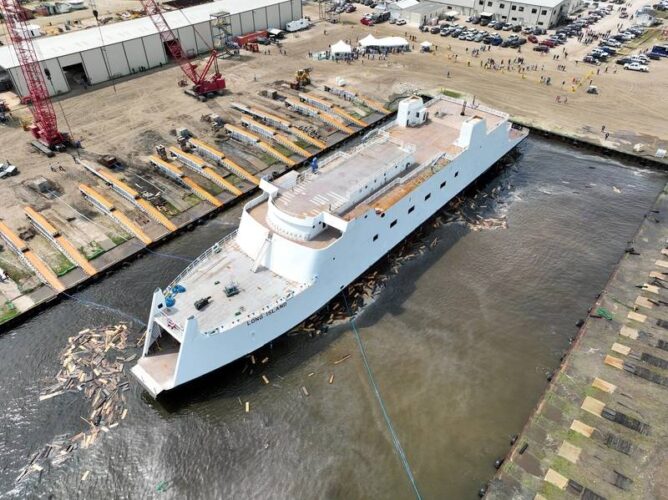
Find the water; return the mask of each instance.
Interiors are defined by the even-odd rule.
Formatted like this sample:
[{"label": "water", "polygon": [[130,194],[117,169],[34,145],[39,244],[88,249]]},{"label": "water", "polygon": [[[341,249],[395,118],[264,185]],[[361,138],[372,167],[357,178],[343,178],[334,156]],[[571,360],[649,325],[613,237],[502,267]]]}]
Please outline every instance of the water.
[{"label": "water", "polygon": [[[477,489],[494,474],[493,461],[507,452],[510,435],[519,432],[546,385],[546,374],[557,367],[578,319],[585,315],[666,179],[665,174],[634,168],[535,138],[522,145],[523,156],[495,181],[514,185],[503,197],[509,228],[475,233],[456,223],[429,230],[426,239],[441,238],[436,248],[407,263],[357,323],[379,386],[424,498],[475,498]],[[61,434],[73,435],[87,428],[81,418],[91,411],[78,394],[67,394],[40,403],[37,396],[59,370],[58,354],[69,336],[83,328],[121,321],[114,313],[70,300],[53,307],[0,338],[0,496],[110,497],[221,498],[409,498],[413,495],[372,392],[351,332],[345,324],[320,337],[286,336],[260,353],[271,360],[261,372],[248,373],[242,361],[183,388],[158,404],[147,398],[134,383],[130,393],[128,418],[86,450],[78,450],[66,464],[30,478],[17,487],[13,482],[30,455]],[[153,288],[167,283],[185,265],[179,260],[151,254],[75,296],[104,304],[144,320]],[[228,214],[160,248],[161,253],[193,258],[234,226],[234,217]],[[168,491],[157,494],[156,485],[167,480]],[[252,411],[246,414],[240,402],[250,401]],[[337,365],[332,362],[348,354],[353,357]],[[86,469],[92,472],[84,483],[79,480]],[[270,385],[262,384],[261,373],[269,377]]]}]

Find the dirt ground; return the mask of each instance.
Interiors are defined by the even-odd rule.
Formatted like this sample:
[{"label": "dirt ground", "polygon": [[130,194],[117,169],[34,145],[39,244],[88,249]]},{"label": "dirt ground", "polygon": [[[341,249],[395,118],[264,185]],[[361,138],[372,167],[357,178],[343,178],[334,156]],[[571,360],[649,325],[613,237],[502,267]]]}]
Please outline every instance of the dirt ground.
[{"label": "dirt ground", "polygon": [[[238,122],[240,114],[230,107],[235,100],[258,106],[291,119],[295,125],[316,127],[324,133],[325,129],[259,94],[269,88],[289,93],[281,83],[291,80],[298,68],[312,67],[313,90],[341,77],[367,95],[380,101],[395,101],[399,96],[416,91],[436,93],[444,90],[466,95],[510,113],[513,117],[531,125],[630,152],[636,143],[645,144],[646,155],[668,146],[668,126],[665,118],[668,108],[663,84],[668,74],[668,61],[653,61],[649,74],[626,71],[614,63],[597,67],[576,62],[590,49],[571,39],[562,52],[561,48],[541,56],[527,43],[519,54],[516,49],[494,47],[474,58],[470,53],[482,45],[420,32],[414,28],[386,23],[370,28],[358,23],[366,8],[359,8],[357,13],[342,16],[341,24],[318,23],[309,30],[286,36],[282,55],[274,45],[254,54],[243,51],[241,57],[221,61],[221,70],[228,81],[228,95],[202,103],[184,94],[176,84],[182,77],[179,67],[163,68],[84,90],[73,91],[54,101],[61,129],[83,142],[84,155],[113,154],[134,167],[130,174],[161,190],[170,204],[179,212],[200,201],[171,185],[171,181],[156,175],[145,161],[157,143],[174,144],[173,129],[185,127],[213,145],[217,135],[200,119],[202,115],[216,113],[226,121]],[[68,217],[84,214],[77,222],[80,227],[65,232],[80,245],[82,234],[97,235],[94,239],[104,247],[125,237],[119,226],[107,220],[80,197],[78,184],[102,185],[67,153],[48,159],[29,147],[30,136],[15,122],[13,127],[0,126],[0,157],[16,164],[22,174],[0,181],[0,215],[8,225],[19,232],[28,225],[22,209],[27,204],[52,215],[56,224],[65,227]],[[324,50],[341,39],[354,43],[370,33],[378,37],[392,35],[411,37],[416,50],[405,54],[393,54],[384,59],[361,59],[349,64],[309,59],[309,53]],[[266,158],[236,144],[230,155],[256,175],[266,166]],[[50,180],[62,195],[57,201],[49,200],[28,187],[26,182],[40,176]],[[107,189],[104,194],[139,223],[148,221],[127,202]],[[615,13],[593,26],[598,31],[614,30],[620,21]],[[523,56],[525,66],[535,66],[535,70],[522,73],[508,67],[508,61]],[[2,95],[11,105],[15,116],[30,121],[28,110],[16,105],[11,96]],[[426,39],[435,44],[433,53],[419,53],[419,44]],[[317,6],[306,4],[304,13],[317,20]],[[599,88],[599,96],[584,92],[590,81]],[[188,173],[215,193],[216,187],[204,179]],[[484,64],[491,56],[499,69],[485,69]],[[549,77],[553,83],[548,86],[540,81]],[[349,112],[359,111],[349,104],[345,104]],[[228,154],[226,144],[219,147]]]}]

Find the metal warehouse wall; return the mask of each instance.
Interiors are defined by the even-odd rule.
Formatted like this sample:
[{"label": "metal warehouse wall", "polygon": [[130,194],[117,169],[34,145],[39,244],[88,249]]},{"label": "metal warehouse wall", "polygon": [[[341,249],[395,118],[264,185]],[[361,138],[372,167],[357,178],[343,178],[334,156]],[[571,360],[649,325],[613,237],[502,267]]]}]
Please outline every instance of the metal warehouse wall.
[{"label": "metal warehouse wall", "polygon": [[[50,69],[52,80],[46,83],[52,96],[71,91],[62,68],[81,63],[90,84],[96,84],[133,73],[167,64],[168,60],[166,51],[158,34],[130,40],[100,48],[93,49],[41,62],[42,68]],[[231,15],[231,28],[234,35],[270,28],[284,29],[286,23],[303,17],[301,0],[287,0],[276,4],[237,14]],[[212,21],[180,28],[176,32],[185,53],[191,56],[208,52],[213,45]],[[28,95],[23,76],[19,68],[13,68],[8,71],[18,93],[23,96]]]}]

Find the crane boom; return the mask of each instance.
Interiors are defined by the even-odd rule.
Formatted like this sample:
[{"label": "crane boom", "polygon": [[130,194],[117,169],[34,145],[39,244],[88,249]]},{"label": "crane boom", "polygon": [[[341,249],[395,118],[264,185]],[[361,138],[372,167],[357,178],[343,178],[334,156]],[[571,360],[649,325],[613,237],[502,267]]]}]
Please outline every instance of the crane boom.
[{"label": "crane boom", "polygon": [[212,49],[209,57],[202,71],[198,72],[197,65],[193,63],[187,58],[177,37],[169,26],[162,13],[156,0],[141,0],[142,5],[146,13],[151,19],[156,28],[163,43],[167,48],[170,54],[177,62],[184,73],[193,84],[195,93],[199,95],[205,95],[212,92],[219,92],[225,89],[225,81],[221,74],[217,71],[209,77],[206,77],[211,67],[217,59],[217,52]]},{"label": "crane boom", "polygon": [[43,72],[37,57],[33,43],[24,19],[23,11],[18,0],[0,0],[0,6],[6,21],[8,34],[18,58],[20,68],[26,83],[28,92],[28,104],[31,110],[34,122],[30,129],[37,139],[50,148],[53,148],[67,142],[67,137],[58,130],[57,119],[49,94],[45,78],[51,78],[47,70]]}]

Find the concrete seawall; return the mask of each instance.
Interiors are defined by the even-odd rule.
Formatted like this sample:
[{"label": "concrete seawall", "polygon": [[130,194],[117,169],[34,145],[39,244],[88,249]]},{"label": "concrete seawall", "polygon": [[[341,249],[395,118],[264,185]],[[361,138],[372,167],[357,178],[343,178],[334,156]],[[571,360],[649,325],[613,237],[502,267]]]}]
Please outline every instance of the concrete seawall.
[{"label": "concrete seawall", "polygon": [[668,195],[664,189],[643,221],[636,235],[578,333],[566,357],[489,487],[486,499],[631,498],[664,498],[668,487],[668,452],[664,446],[668,435],[668,418],[664,407],[668,388],[668,229],[664,218],[668,211]]}]

